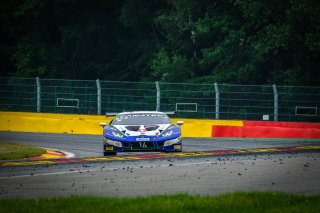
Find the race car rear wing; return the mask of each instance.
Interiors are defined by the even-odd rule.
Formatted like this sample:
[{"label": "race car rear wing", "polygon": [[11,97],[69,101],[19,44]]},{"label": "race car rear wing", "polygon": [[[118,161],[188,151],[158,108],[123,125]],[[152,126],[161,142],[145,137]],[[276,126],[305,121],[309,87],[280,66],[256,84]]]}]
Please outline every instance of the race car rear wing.
[{"label": "race car rear wing", "polygon": [[[106,113],[106,117],[111,116],[115,116],[121,112],[109,112],[111,113]],[[167,112],[162,112],[168,115],[172,115],[175,114],[175,111],[171,111]]]},{"label": "race car rear wing", "polygon": [[172,115],[175,114],[175,111],[172,111],[168,112],[163,112],[168,115]]},{"label": "race car rear wing", "polygon": [[115,116],[120,113],[112,112],[110,113],[106,113],[106,117],[111,116]]}]

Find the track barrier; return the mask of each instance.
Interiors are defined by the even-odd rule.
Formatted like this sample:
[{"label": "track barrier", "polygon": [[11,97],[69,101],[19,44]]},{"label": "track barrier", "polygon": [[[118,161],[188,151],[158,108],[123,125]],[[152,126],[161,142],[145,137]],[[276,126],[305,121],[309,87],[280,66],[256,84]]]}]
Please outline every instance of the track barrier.
[{"label": "track barrier", "polygon": [[320,123],[310,123],[288,122],[278,122],[256,121],[244,121],[242,126],[212,126],[212,137],[223,137],[246,138],[297,138],[316,139],[320,139]]},{"label": "track barrier", "polygon": [[[102,134],[102,129],[99,125],[100,122],[104,122],[109,123],[113,117],[100,116],[96,115],[59,114],[43,113],[12,112],[0,112],[0,131],[8,131],[31,132],[59,133],[78,134],[92,134],[97,135]],[[175,118],[171,120],[175,123],[180,120],[183,120],[185,124],[182,127],[182,133],[183,137],[200,137],[207,138],[211,137],[212,127],[213,125],[218,126],[222,125],[243,126],[243,121],[217,120],[183,119]]]},{"label": "track barrier", "polygon": [[[175,123],[180,120],[184,120],[184,124],[182,127],[182,137],[189,137],[204,138],[215,137],[253,138],[313,138],[320,139],[320,123],[286,122],[254,121],[228,120],[191,119],[175,118],[171,120]],[[11,112],[0,112],[0,131],[40,132],[53,133],[82,134],[87,134],[102,135],[102,129],[99,125],[100,122],[104,122],[109,123],[113,117],[108,117],[96,115],[59,114],[43,113]]]}]

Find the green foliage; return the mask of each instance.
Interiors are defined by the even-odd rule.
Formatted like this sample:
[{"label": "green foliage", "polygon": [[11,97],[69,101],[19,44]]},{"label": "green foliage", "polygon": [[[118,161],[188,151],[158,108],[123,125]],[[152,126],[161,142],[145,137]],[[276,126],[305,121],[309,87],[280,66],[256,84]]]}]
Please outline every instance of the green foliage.
[{"label": "green foliage", "polygon": [[152,62],[151,69],[153,70],[153,74],[155,78],[161,81],[168,82],[182,82],[186,81],[191,78],[192,72],[191,68],[186,58],[182,56],[175,54],[171,57],[168,54],[164,49],[161,49],[153,60]]},{"label": "green foliage", "polygon": [[62,0],[58,1],[40,0],[3,0],[0,18],[2,24],[0,38],[0,67],[15,76],[84,79],[95,79],[141,81],[159,80],[177,82],[185,81],[190,82],[260,84],[319,85],[320,81],[320,7],[319,0],[231,0],[227,1],[211,0],[168,0],[164,1],[148,0],[115,0],[107,1],[99,0],[89,4],[82,0]]}]

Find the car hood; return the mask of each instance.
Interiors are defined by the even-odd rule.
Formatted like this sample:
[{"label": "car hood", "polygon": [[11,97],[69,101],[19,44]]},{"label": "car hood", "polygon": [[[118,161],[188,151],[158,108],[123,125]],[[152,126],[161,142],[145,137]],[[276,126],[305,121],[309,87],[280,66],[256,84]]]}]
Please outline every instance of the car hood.
[{"label": "car hood", "polygon": [[114,125],[112,126],[127,136],[138,136],[142,135],[151,136],[159,135],[165,130],[173,124],[153,124],[151,125]]}]

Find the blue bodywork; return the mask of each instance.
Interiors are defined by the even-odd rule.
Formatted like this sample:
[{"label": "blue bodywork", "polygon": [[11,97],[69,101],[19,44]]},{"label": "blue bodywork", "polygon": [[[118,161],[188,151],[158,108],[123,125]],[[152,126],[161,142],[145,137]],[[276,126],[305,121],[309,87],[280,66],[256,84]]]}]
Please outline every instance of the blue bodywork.
[{"label": "blue bodywork", "polygon": [[104,138],[103,149],[104,155],[109,155],[114,154],[117,152],[140,151],[154,151],[177,152],[181,152],[182,150],[181,128],[177,125],[172,124],[160,134],[151,136],[141,132],[139,136],[134,136],[126,135],[122,132],[121,132],[116,128],[112,126],[105,126],[103,132]]}]

